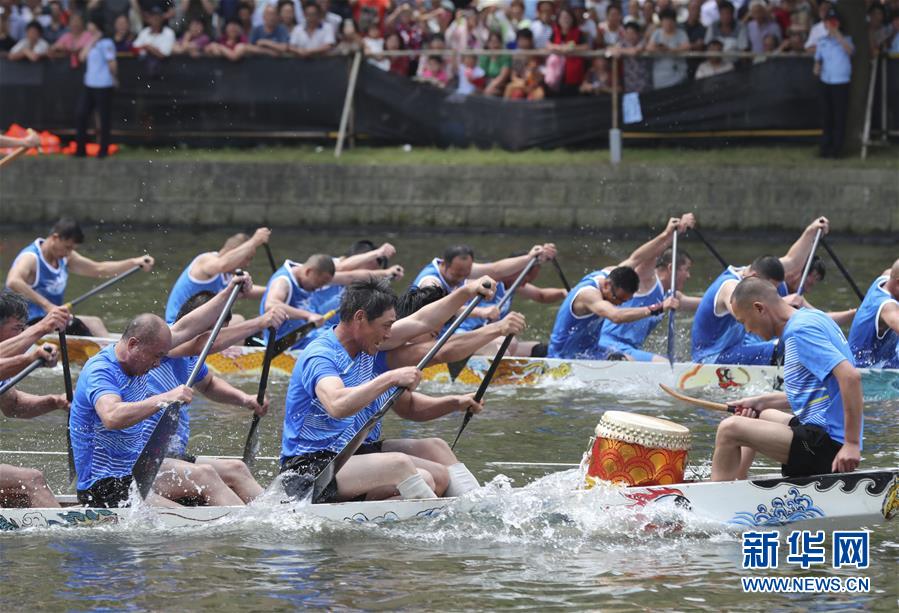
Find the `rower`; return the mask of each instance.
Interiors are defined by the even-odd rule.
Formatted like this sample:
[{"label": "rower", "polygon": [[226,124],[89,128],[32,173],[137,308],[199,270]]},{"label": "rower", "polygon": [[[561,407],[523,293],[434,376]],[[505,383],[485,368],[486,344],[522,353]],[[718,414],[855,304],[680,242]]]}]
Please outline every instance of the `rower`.
[{"label": "rower", "polygon": [[[251,237],[241,233],[230,236],[218,251],[203,253],[195,257],[181,273],[170,291],[166,306],[165,317],[166,323],[172,324],[184,303],[191,297],[202,291],[220,292],[228,283],[231,276],[238,269],[247,269],[252,261],[257,249],[269,241],[272,230],[260,226]],[[261,287],[254,287],[251,297],[260,298],[265,290]],[[237,314],[235,323],[243,318]]]},{"label": "rower", "polygon": [[[178,430],[166,457],[200,465],[209,465],[214,469],[223,482],[247,504],[262,492],[262,487],[255,480],[244,462],[240,460],[195,456],[187,452],[190,434],[190,405],[184,404],[181,408]],[[208,338],[207,332],[171,350],[167,361],[148,373],[147,393],[153,395],[165,393],[185,384]],[[209,372],[204,363],[199,372],[194,389],[212,401],[245,408],[261,416],[266,414],[269,403],[267,395],[260,406],[255,396],[243,392]],[[225,322],[210,351],[217,352],[235,344],[241,344],[245,338],[270,327],[278,327],[288,318],[284,309],[276,307],[262,316],[229,325],[232,320],[230,311],[226,317]],[[211,292],[200,292],[184,303],[176,319],[177,322],[216,296]],[[167,464],[163,464],[161,470],[165,472]]]},{"label": "rower", "polygon": [[692,328],[692,358],[694,362],[726,364],[751,364],[770,365],[774,360],[778,343],[777,338],[766,342],[746,333],[744,329],[734,317],[731,307],[731,295],[740,280],[751,277],[758,277],[771,283],[779,294],[798,306],[802,304],[801,297],[789,294],[785,280],[786,275],[792,277],[797,269],[801,272],[807,261],[817,230],[827,233],[830,224],[823,216],[811,223],[784,257],[763,256],[756,259],[750,266],[739,268],[730,266],[721,273],[705,292],[697,309]]},{"label": "rower", "polygon": [[684,231],[692,222],[692,214],[683,218],[670,218],[664,232],[632,253],[630,257],[615,267],[608,267],[589,273],[571,290],[557,313],[550,340],[548,357],[570,359],[608,359],[613,353],[599,344],[602,329],[607,321],[618,324],[630,323],[658,316],[672,308],[677,308],[679,304],[677,297],[670,296],[653,303],[632,307],[622,306],[632,299],[640,287],[641,279],[635,268],[652,268],[652,254],[666,246],[675,230]]},{"label": "rower", "polygon": [[[129,500],[134,465],[151,435],[167,404],[173,402],[190,403],[193,391],[184,385],[162,394],[153,395],[148,391],[149,371],[169,362],[171,350],[211,328],[227,302],[230,285],[241,285],[244,297],[251,291],[252,282],[248,274],[230,279],[228,287],[212,299],[169,327],[159,316],[148,314],[137,315],[128,325],[117,343],[106,347],[86,362],[79,377],[70,414],[70,430],[77,476],[78,501],[86,506],[118,507]],[[160,472],[147,499],[150,504],[160,506],[178,506],[170,500],[197,498],[209,505],[242,505],[242,501],[218,476],[212,467],[192,464],[178,460],[169,460]]]},{"label": "rower", "polygon": [[[516,295],[540,304],[552,304],[561,302],[567,296],[567,291],[562,288],[543,288],[532,285],[540,274],[541,264],[535,264],[528,272],[516,291]],[[547,345],[538,341],[520,341],[515,336],[505,354],[511,356],[546,357]],[[507,287],[512,286],[519,275],[520,272],[498,279],[495,293],[492,299],[481,301],[480,306],[487,307],[498,306],[507,294]],[[487,319],[470,316],[457,328],[461,332],[468,332],[479,329],[489,323]],[[497,340],[479,348],[478,353],[495,354],[502,339]],[[507,299],[499,313],[499,317],[504,317],[511,312],[511,299]],[[524,251],[520,251],[512,254],[508,258],[517,258],[528,254]]]},{"label": "rower", "polygon": [[[692,213],[688,213],[679,218],[671,218],[664,231],[634,251],[628,259],[640,279],[639,288],[631,299],[622,304],[622,308],[650,307],[662,303],[671,290],[673,252],[670,246],[675,231],[683,232],[695,226],[695,219]],[[623,356],[627,360],[647,362],[668,362],[667,358],[642,349],[647,338],[662,320],[662,314],[624,323],[606,322],[602,325],[599,343],[600,353],[605,353],[606,358]],[[689,278],[693,260],[685,250],[679,249],[677,254],[676,273],[676,296],[681,310],[695,311],[700,301],[699,297],[685,296],[681,291]]]},{"label": "rower", "polygon": [[[428,421],[453,412],[470,410],[480,413],[482,405],[474,401],[471,394],[433,398],[411,391],[419,384],[421,373],[416,367],[394,367],[391,358],[392,350],[442,325],[464,300],[470,300],[479,292],[492,297],[492,281],[485,279],[467,283],[464,291],[441,305],[433,304],[404,319],[397,320],[394,307],[397,298],[384,279],[353,283],[346,289],[340,305],[340,323],[309,344],[300,355],[292,375],[287,394],[280,470],[316,474],[322,470],[380,407],[396,386],[408,389],[393,406],[399,416],[417,421]],[[428,498],[437,495],[457,496],[478,487],[477,481],[442,440],[379,439],[381,427],[379,423],[356,454],[349,459],[323,493],[324,501],[346,501],[363,496],[367,499],[383,499],[399,495],[405,498]],[[491,290],[482,286],[487,281]]]},{"label": "rower", "polygon": [[[817,255],[813,255],[808,274],[803,288],[803,293],[800,301],[798,296],[791,302],[796,307],[802,306],[815,308],[807,299],[809,292],[819,283],[824,280],[826,273],[825,262]],[[794,274],[785,277],[784,283],[779,288],[780,295],[791,295],[798,292],[803,269],[794,269]],[[827,311],[828,315],[840,326],[847,326],[851,325],[857,311],[856,307],[841,311]]]},{"label": "rower", "polygon": [[[25,353],[40,337],[55,328],[46,329],[47,325],[62,328],[67,320],[66,316],[59,317],[60,309],[56,309],[37,324],[27,328],[28,304],[24,297],[4,288],[0,293],[0,388],[4,385],[6,379],[13,377],[36,359],[44,359],[46,367],[53,367],[57,360],[56,347],[48,344]],[[9,465],[0,463],[0,507],[49,508],[60,506],[40,470]],[[25,393],[13,388],[0,396],[0,410],[6,417],[28,419],[57,410],[67,411],[68,403],[64,394],[38,396]]]},{"label": "rower", "polygon": [[[455,245],[446,249],[442,258],[435,258],[420,271],[412,283],[410,287],[419,288],[432,285],[441,287],[448,293],[464,285],[469,278],[487,275],[494,279],[514,277],[524,269],[533,257],[538,257],[541,263],[556,258],[555,244],[534,245],[527,254],[511,257],[488,263],[478,263],[474,261],[475,253],[469,245]],[[499,319],[501,314],[496,306],[480,306],[472,311],[470,317],[483,321],[493,321]]]},{"label": "rower", "polygon": [[899,258],[892,266],[876,279],[869,288],[854,320],[849,335],[849,343],[858,366],[874,368],[899,368]]},{"label": "rower", "polygon": [[863,429],[863,405],[861,377],[854,365],[849,345],[838,326],[823,312],[808,308],[795,309],[778,294],[775,286],[766,280],[750,277],[739,282],[730,299],[735,316],[748,332],[767,340],[780,337],[785,345],[784,392],[774,392],[737,401],[735,415],[722,421],[718,428],[712,464],[712,481],[745,479],[755,451],[781,463],[783,476],[797,477],[855,470],[859,466]]},{"label": "rower", "polygon": [[[37,238],[33,243],[22,249],[13,262],[6,279],[6,287],[24,296],[28,301],[28,322],[35,322],[56,306],[62,306],[69,271],[77,275],[98,278],[112,277],[136,266],[148,271],[153,268],[154,260],[148,255],[113,261],[97,262],[78,253],[75,248],[84,242],[84,232],[74,219],[63,217],[55,223],[46,238]],[[80,315],[69,323],[67,334],[107,337],[108,332],[101,318],[94,316]]]},{"label": "rower", "polygon": [[[260,303],[260,314],[277,307],[286,309],[290,320],[279,327],[276,334],[279,340],[306,322],[312,322],[319,326],[323,325],[322,314],[315,311],[320,301],[316,299],[316,293],[330,284],[345,285],[354,281],[375,277],[383,278],[402,275],[402,267],[396,266],[386,269],[370,270],[366,269],[337,272],[334,261],[330,256],[322,254],[313,254],[302,264],[288,259],[270,278]],[[301,349],[312,340],[308,338],[302,338],[292,349]],[[268,334],[266,330],[263,338],[267,341]]]}]

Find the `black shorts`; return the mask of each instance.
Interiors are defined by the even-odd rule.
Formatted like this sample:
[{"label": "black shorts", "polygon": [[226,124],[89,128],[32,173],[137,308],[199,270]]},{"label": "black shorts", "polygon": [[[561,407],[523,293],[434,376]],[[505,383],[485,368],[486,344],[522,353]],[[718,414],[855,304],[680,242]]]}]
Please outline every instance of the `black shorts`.
[{"label": "black shorts", "polygon": [[794,432],[786,464],[782,465],[782,475],[786,477],[800,477],[832,473],[832,462],[843,445],[831,438],[823,428],[815,425],[802,424],[795,416],[788,424]]},{"label": "black shorts", "polygon": [[110,477],[97,480],[88,490],[77,490],[77,496],[78,502],[85,506],[99,508],[114,508],[128,505],[121,504],[128,502],[132,480],[131,476],[123,477]]},{"label": "black shorts", "polygon": [[[289,457],[281,464],[280,473],[292,471],[302,475],[316,476],[330,463],[337,454],[330,451],[321,451],[308,454]],[[316,503],[335,502],[337,498],[337,484],[335,475],[315,501]],[[383,441],[363,444],[354,455],[363,455],[382,452]]]},{"label": "black shorts", "polygon": [[[78,317],[73,317],[71,321],[68,325],[65,331],[67,335],[74,336],[92,336],[86,325]],[[43,317],[34,317],[26,323],[30,326],[40,321]]]}]

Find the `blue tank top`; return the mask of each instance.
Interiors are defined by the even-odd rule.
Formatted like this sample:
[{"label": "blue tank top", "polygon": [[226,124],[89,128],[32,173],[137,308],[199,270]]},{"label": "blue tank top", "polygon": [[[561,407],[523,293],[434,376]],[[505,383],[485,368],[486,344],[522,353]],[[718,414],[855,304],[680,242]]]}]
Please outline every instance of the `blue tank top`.
[{"label": "blue tank top", "polygon": [[[160,418],[162,411],[124,429],[110,430],[105,427],[95,409],[96,402],[103,396],[110,394],[116,395],[126,402],[136,402],[144,400],[153,394],[148,392],[148,375],[132,377],[123,371],[115,355],[115,345],[109,345],[87,361],[78,378],[69,417],[70,430],[77,477],[77,490],[86,490],[98,480],[111,477],[119,478],[131,475],[133,467]],[[170,359],[163,358],[162,366]]]},{"label": "blue tank top", "polygon": [[[623,343],[634,348],[641,348],[646,339],[663,318],[663,313],[656,316],[647,317],[633,322],[623,323],[616,323],[609,321],[603,324],[599,343],[603,347],[611,342]],[[621,305],[622,308],[634,308],[651,306],[663,301],[666,296],[660,281],[657,276],[655,284],[646,294],[635,294],[632,298]]]},{"label": "blue tank top", "polygon": [[[314,293],[306,290],[299,285],[293,273],[293,268],[300,266],[299,263],[286,259],[284,263],[270,278],[260,303],[259,315],[264,314],[267,297],[274,283],[281,278],[286,279],[288,284],[288,294],[285,303],[292,307],[312,312],[316,311],[313,299]],[[280,339],[305,323],[304,318],[286,321],[276,332],[276,338]],[[264,339],[268,340],[268,331],[266,330],[263,335]]]},{"label": "blue tank top", "polygon": [[434,258],[431,262],[424,267],[418,274],[410,286],[414,288],[419,288],[422,281],[428,277],[436,277],[445,291],[449,293],[465,284],[464,280],[454,286],[450,286],[440,271],[439,266],[442,264],[443,260],[439,258]]},{"label": "blue tank top", "polygon": [[[181,357],[167,358],[156,368],[151,370],[147,375],[147,395],[150,396],[165,393],[187,383],[191,372],[197,361],[197,356],[185,356]],[[190,405],[182,405],[181,410],[178,430],[170,445],[170,451],[180,454],[184,453],[188,446],[190,431]],[[209,372],[204,362],[199,371],[196,381],[200,382],[207,377]]]},{"label": "blue tank top", "polygon": [[[493,298],[489,300],[482,300],[479,304],[479,308],[487,308],[498,305],[506,294],[506,289],[504,283],[500,281],[497,285],[495,294]],[[470,331],[475,330],[489,323],[487,319],[468,316],[458,328],[462,331]],[[501,318],[506,316],[511,309],[512,297],[504,303],[500,310]]]},{"label": "blue tank top", "polygon": [[[300,355],[293,370],[286,397],[281,456],[282,463],[289,457],[324,451],[338,453],[361,428],[373,414],[379,410],[390,394],[391,390],[385,392],[356,414],[343,418],[335,418],[329,415],[317,397],[315,387],[320,380],[327,377],[339,377],[346,387],[356,387],[366,383],[388,370],[386,354],[380,352],[373,356],[362,352],[351,358],[336,336],[334,330],[330,328],[318,338],[309,344]],[[376,442],[380,438],[381,427],[380,422],[367,437],[366,442]]]},{"label": "blue tank top", "polygon": [[888,326],[882,326],[878,329],[880,317],[884,305],[890,303],[899,304],[889,293],[884,286],[888,279],[887,275],[876,279],[869,288],[862,303],[857,311],[850,329],[849,344],[858,367],[889,368],[899,368],[899,335]]},{"label": "blue tank top", "polygon": [[[221,273],[206,281],[198,280],[191,275],[190,270],[198,258],[206,254],[200,254],[194,258],[182,272],[171,289],[167,302],[165,314],[165,321],[169,324],[174,323],[181,308],[191,297],[202,291],[210,291],[216,294],[226,288],[231,278],[230,274]],[[218,252],[210,252],[216,255]]]},{"label": "blue tank top", "polygon": [[578,358],[590,358],[595,357],[595,348],[599,339],[604,320],[592,312],[582,316],[575,315],[572,310],[573,303],[579,293],[586,288],[599,289],[599,279],[608,278],[608,273],[602,270],[598,270],[587,274],[568,294],[557,314],[551,335],[548,351],[548,357],[569,359]]},{"label": "blue tank top", "polygon": [[741,280],[741,269],[730,266],[721,273],[705,292],[697,309],[692,326],[692,359],[696,362],[714,362],[718,355],[728,348],[741,344],[746,334],[745,329],[727,310],[722,314],[715,313],[715,307],[720,289],[725,282]]},{"label": "blue tank top", "polygon": [[[45,259],[40,249],[45,239],[39,238],[31,244],[22,249],[13,262],[14,267],[19,258],[31,254],[36,257],[37,263],[34,282],[29,287],[55,305],[62,305],[68,277],[67,266],[67,258],[60,259],[56,268],[52,267]],[[43,317],[46,313],[42,308],[29,301],[28,306],[28,320]]]}]

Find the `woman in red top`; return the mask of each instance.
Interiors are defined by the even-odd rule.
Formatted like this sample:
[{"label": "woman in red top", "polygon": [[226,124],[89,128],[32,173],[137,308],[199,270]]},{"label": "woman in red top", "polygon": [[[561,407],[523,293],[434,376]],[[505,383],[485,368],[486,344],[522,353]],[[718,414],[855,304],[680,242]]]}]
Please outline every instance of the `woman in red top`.
[{"label": "woman in red top", "polygon": [[[567,8],[562,8],[559,13],[557,23],[553,25],[553,33],[547,48],[558,53],[589,50],[589,45],[586,37],[577,26],[576,18],[573,12]],[[565,66],[558,94],[560,96],[577,96],[586,71],[586,63],[584,58],[571,55],[565,55]]]}]

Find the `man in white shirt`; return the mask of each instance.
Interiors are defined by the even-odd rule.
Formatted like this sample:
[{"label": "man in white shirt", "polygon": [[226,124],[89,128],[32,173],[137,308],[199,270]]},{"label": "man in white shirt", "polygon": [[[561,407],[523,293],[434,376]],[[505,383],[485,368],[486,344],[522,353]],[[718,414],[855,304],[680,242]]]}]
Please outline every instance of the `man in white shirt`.
[{"label": "man in white shirt", "polygon": [[140,51],[142,55],[148,54],[160,59],[168,58],[172,53],[175,42],[175,36],[174,31],[163,23],[164,18],[162,8],[155,5],[147,15],[147,27],[141,30],[133,44],[134,48]]},{"label": "man in white shirt", "polygon": [[805,44],[805,50],[813,54],[818,43],[822,38],[826,37],[828,33],[825,22],[828,13],[833,5],[829,0],[821,0],[818,6],[819,21],[811,27],[808,38]]},{"label": "man in white shirt", "polygon": [[326,53],[335,45],[335,38],[332,28],[322,23],[322,10],[317,4],[309,3],[304,10],[305,24],[296,26],[291,34],[289,51],[300,57],[309,57]]}]

